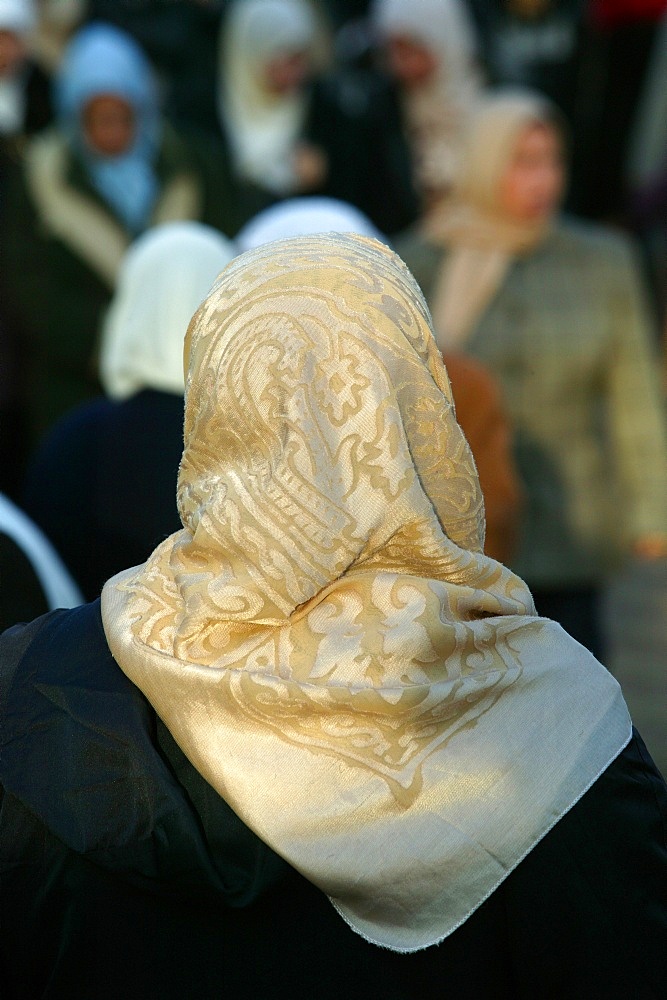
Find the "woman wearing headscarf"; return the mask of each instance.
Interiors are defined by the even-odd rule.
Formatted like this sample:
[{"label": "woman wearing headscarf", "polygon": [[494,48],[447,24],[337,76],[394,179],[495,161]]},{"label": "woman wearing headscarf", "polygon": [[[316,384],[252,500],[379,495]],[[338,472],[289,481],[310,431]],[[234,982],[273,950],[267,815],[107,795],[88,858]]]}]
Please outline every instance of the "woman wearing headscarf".
[{"label": "woman wearing headscarf", "polygon": [[[140,561],[160,540],[180,526],[173,494],[182,446],[183,402],[183,340],[189,319],[235,251],[230,241],[214,230],[195,222],[176,222],[155,227],[133,243],[120,268],[117,288],[102,331],[99,372],[108,398],[87,402],[62,418],[43,441],[29,466],[25,493],[25,507],[54,543],[89,600],[97,597],[104,581],[124,567]],[[135,499],[142,497],[141,507],[135,509]]]},{"label": "woman wearing headscarf", "polygon": [[307,80],[313,74],[318,41],[317,26],[312,6],[305,0],[235,0],[224,17],[221,41],[218,111],[222,127],[228,141],[235,171],[242,180],[266,193],[270,198],[283,197],[318,185],[320,166],[315,157],[304,156],[303,163],[299,161],[300,144],[308,111]]},{"label": "woman wearing headscarf", "polygon": [[481,79],[477,63],[475,33],[465,4],[460,0],[375,0],[372,6],[372,23],[378,41],[384,52],[388,70],[395,80],[400,93],[405,130],[411,147],[417,188],[427,208],[449,195],[458,165],[462,133],[481,90]]},{"label": "woman wearing headscarf", "polygon": [[664,786],[632,728],[616,680],[559,626],[536,616],[530,593],[520,578],[483,554],[483,505],[470,452],[455,419],[450,390],[422,296],[405,267],[385,245],[354,235],[333,234],[272,243],[232,261],[193,318],[185,341],[189,366],[178,500],[183,527],[160,544],[146,562],[108,581],[99,602],[12,631],[2,638],[1,870],[7,903],[0,955],[11,999],[50,991],[71,996],[319,996],[442,997],[443,987],[470,998],[659,996],[664,978]]},{"label": "woman wearing headscarf", "polygon": [[499,91],[482,101],[467,135],[455,203],[425,217],[421,230],[405,239],[398,248],[420,283],[431,306],[439,343],[443,349],[459,348],[487,365],[502,383],[516,435],[516,456],[527,499],[520,546],[511,565],[530,584],[540,613],[556,618],[587,646],[600,650],[596,606],[601,583],[632,553],[650,558],[667,554],[667,478],[664,423],[649,321],[635,260],[624,238],[602,228],[560,217],[558,209],[564,183],[563,138],[550,104],[528,91]]},{"label": "woman wearing headscarf", "polygon": [[30,357],[28,402],[33,438],[39,437],[66,409],[99,391],[95,346],[101,317],[113,294],[122,257],[133,239],[155,224],[180,219],[197,219],[207,214],[207,194],[187,145],[161,118],[155,80],[146,58],[131,38],[112,26],[95,24],[82,29],[69,44],[56,83],[57,127],[36,137],[27,148],[22,183],[8,201],[11,212],[7,257],[13,302],[23,324]]},{"label": "woman wearing headscarf", "polygon": [[412,181],[408,151],[402,135],[394,96],[385,78],[371,72],[363,73],[341,67],[324,69],[326,46],[324,21],[316,15],[316,5],[304,0],[233,0],[223,18],[220,43],[220,62],[216,130],[220,140],[227,146],[237,176],[244,186],[243,197],[249,217],[281,198],[312,194],[350,202],[370,217],[376,226],[390,234],[408,226],[418,215],[418,204]]}]

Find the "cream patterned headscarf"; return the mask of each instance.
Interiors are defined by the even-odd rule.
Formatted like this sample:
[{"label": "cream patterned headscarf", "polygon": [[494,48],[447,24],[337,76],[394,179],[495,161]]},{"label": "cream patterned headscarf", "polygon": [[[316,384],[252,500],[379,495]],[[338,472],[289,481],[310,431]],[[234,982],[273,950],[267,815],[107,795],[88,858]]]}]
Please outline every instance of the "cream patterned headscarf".
[{"label": "cream patterned headscarf", "polygon": [[143,565],[118,575],[103,588],[103,621],[110,648],[124,671],[149,699],[196,768],[259,836],[325,892],[355,932],[396,951],[412,951],[439,941],[464,921],[607,766],[629,739],[630,725],[618,686],[602,667],[555,624],[536,617],[530,594],[521,580],[482,553],[484,510],[473,461],[453,411],[450,389],[422,296],[401,261],[382,244],[356,235],[329,235],[273,242],[231,262],[190,324],[184,451],[177,495],[184,528],[163,542]]}]

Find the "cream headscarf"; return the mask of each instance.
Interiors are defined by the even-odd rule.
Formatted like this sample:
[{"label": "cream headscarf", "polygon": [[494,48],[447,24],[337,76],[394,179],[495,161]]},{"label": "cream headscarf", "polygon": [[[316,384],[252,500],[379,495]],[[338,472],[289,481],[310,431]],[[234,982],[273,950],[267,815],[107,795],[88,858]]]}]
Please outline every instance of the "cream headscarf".
[{"label": "cream headscarf", "polygon": [[274,242],[232,261],[190,324],[185,439],[177,496],[184,529],[164,541],[144,565],[121,573],[103,588],[102,611],[107,640],[119,665],[146,695],[194,765],[254,831],[325,893],[352,928],[369,940],[397,951],[415,951],[443,939],[470,915],[610,763],[630,738],[630,723],[616,681],[556,624],[536,617],[530,594],[521,580],[482,553],[484,511],[473,460],[454,415],[448,379],[433,337],[423,298],[404,265],[384,244],[347,233]]},{"label": "cream headscarf", "polygon": [[381,41],[395,35],[407,36],[431,52],[438,63],[433,77],[420,86],[403,93],[406,125],[412,148],[418,185],[429,201],[448,193],[458,169],[462,131],[480,93],[481,79],[476,60],[476,46],[474,30],[464,0],[375,0],[372,9],[373,26]]},{"label": "cream headscarf", "polygon": [[100,378],[106,393],[114,399],[124,399],[146,387],[180,395],[184,392],[183,341],[189,320],[210,289],[216,277],[235,255],[234,244],[215,230],[197,222],[173,222],[154,227],[132,244],[121,265],[117,289],[104,323],[100,357]]},{"label": "cream headscarf", "polygon": [[229,141],[236,170],[240,176],[280,195],[287,195],[297,187],[292,158],[295,144],[301,134],[307,107],[305,93],[273,94],[264,85],[263,72],[268,62],[277,57],[300,52],[312,52],[316,42],[316,23],[307,0],[235,0],[225,17],[221,34],[219,112]]},{"label": "cream headscarf", "polygon": [[438,344],[442,350],[453,350],[462,345],[501,284],[514,257],[531,251],[547,234],[552,220],[519,223],[503,214],[499,201],[499,184],[514,155],[518,139],[527,128],[535,124],[555,124],[555,111],[547,100],[532,92],[509,89],[490,94],[480,101],[470,121],[463,142],[459,177],[452,200],[435,208],[426,218],[423,230],[428,241],[449,247],[450,252],[436,284],[431,305]]}]

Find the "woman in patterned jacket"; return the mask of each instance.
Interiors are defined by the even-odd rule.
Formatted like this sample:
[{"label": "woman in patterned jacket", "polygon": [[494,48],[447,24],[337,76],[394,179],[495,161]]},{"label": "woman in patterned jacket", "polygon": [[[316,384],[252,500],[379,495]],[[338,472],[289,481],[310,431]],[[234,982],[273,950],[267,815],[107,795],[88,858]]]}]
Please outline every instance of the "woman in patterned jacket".
[{"label": "woman in patterned jacket", "polygon": [[597,603],[601,584],[631,555],[646,558],[667,557],[667,451],[664,416],[651,329],[637,263],[625,237],[599,226],[558,215],[565,176],[563,138],[551,105],[535,93],[508,89],[489,94],[480,104],[467,132],[456,199],[435,209],[396,246],[418,280],[432,309],[438,341],[444,351],[458,349],[486,365],[502,386],[514,430],[515,454],[525,496],[521,538],[511,566],[530,584],[539,612],[554,619],[600,656]]}]

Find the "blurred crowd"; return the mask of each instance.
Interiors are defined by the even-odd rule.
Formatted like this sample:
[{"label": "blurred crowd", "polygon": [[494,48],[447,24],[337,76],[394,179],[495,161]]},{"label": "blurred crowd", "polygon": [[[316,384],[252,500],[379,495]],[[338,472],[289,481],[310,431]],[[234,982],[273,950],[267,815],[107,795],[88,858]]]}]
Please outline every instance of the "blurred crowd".
[{"label": "blurred crowd", "polygon": [[[657,562],[667,557],[664,333],[667,314],[667,1],[659,0],[45,0],[0,0],[0,484],[9,510],[0,522],[5,578],[17,579],[25,545],[19,505],[41,527],[85,598],[94,598],[107,577],[142,558],[179,523],[174,497],[182,426],[182,342],[189,318],[226,262],[246,249],[277,238],[330,230],[353,231],[390,242],[413,271],[431,308],[462,424],[472,446],[486,500],[488,553],[516,568],[534,590],[537,606],[601,656],[600,589],[631,558]],[[2,626],[50,606],[41,589],[27,586],[24,608],[16,586]]]}]

